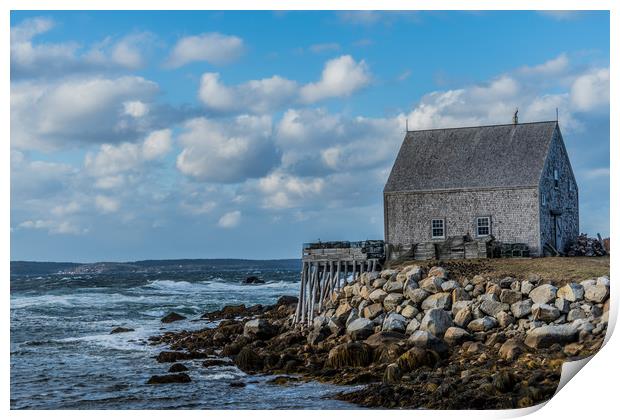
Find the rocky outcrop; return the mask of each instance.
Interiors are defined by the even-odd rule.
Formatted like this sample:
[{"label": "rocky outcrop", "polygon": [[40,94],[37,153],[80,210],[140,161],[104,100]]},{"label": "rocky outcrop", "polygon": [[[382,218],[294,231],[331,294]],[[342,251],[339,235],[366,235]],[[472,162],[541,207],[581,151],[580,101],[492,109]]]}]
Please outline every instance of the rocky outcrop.
[{"label": "rocky outcrop", "polygon": [[170,323],[186,319],[186,317],[177,313],[173,312],[172,312],[167,315],[161,319],[162,324],[163,323]]}]

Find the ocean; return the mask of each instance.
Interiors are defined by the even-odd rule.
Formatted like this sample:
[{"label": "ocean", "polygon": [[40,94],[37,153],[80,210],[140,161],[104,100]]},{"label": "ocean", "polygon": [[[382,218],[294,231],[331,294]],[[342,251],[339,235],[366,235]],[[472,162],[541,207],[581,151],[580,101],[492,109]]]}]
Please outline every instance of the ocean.
[{"label": "ocean", "polygon": [[[81,274],[11,275],[10,403],[11,409],[348,409],[356,408],[348,403],[327,398],[332,394],[349,388],[316,383],[294,383],[286,386],[266,384],[272,375],[248,375],[233,366],[204,368],[199,360],[184,362],[190,369],[191,384],[145,385],[151,375],[165,373],[169,364],[159,364],[153,358],[165,347],[148,345],[147,338],[168,330],[199,329],[210,325],[204,321],[194,321],[205,312],[220,309],[227,304],[273,304],[281,295],[297,295],[300,271],[285,267],[259,268],[249,265],[231,268],[214,267],[195,272],[178,271],[107,274]],[[169,324],[162,324],[159,319],[172,311],[185,315],[189,319]],[[243,285],[240,280],[253,274],[265,280],[265,284]],[[109,331],[118,326],[136,329],[131,332],[111,335]],[[243,381],[248,385],[242,389],[228,386],[232,381]]]}]

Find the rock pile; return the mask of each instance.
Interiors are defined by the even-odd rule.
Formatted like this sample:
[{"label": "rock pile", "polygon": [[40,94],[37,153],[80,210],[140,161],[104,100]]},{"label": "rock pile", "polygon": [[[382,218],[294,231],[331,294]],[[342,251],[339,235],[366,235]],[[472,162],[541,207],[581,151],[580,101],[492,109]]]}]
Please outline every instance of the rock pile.
[{"label": "rock pile", "polygon": [[354,341],[364,340],[376,332],[394,332],[406,334],[411,342],[419,339],[421,333],[425,334],[426,341],[438,340],[453,345],[469,341],[484,341],[490,334],[500,331],[510,337],[523,338],[526,346],[533,348],[549,347],[554,344],[565,344],[577,341],[589,334],[599,334],[605,331],[608,318],[609,278],[588,279],[579,283],[569,283],[559,288],[551,284],[543,284],[537,276],[521,281],[508,277],[494,281],[477,274],[470,280],[458,281],[450,278],[447,270],[437,266],[425,272],[420,266],[412,265],[402,269],[363,273],[358,281],[348,283],[340,292],[334,292],[322,313],[314,319],[312,332],[308,335],[309,344],[316,344],[326,337],[328,332],[338,335],[346,334]]},{"label": "rock pile", "polygon": [[585,234],[581,234],[567,247],[566,254],[569,256],[585,256],[589,257],[596,256],[602,256],[607,255],[606,248],[604,242],[594,238],[590,238]]}]

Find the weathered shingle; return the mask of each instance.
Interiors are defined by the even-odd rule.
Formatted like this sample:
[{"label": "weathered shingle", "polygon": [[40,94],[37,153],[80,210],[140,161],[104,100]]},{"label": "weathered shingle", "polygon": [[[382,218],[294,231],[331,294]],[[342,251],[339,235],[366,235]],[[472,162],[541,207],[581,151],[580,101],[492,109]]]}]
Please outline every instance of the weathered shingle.
[{"label": "weathered shingle", "polygon": [[548,148],[557,123],[553,122],[544,122],[430,130],[410,131],[406,135],[384,189],[385,192],[439,190],[450,189],[537,186],[540,178]]}]

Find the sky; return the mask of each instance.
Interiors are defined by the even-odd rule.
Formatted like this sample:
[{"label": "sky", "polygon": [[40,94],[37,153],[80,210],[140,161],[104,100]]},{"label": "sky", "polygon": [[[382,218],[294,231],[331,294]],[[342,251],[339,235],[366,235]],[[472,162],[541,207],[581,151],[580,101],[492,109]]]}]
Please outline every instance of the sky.
[{"label": "sky", "polygon": [[517,106],[521,122],[555,120],[559,108],[559,122],[578,183],[580,195],[580,231],[609,235],[609,12],[430,12],[286,12],[12,11],[11,16],[11,260],[86,262],[171,258],[298,258],[304,241],[383,239],[382,189],[403,139],[407,120],[409,130],[509,123]]}]

